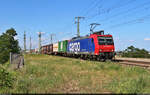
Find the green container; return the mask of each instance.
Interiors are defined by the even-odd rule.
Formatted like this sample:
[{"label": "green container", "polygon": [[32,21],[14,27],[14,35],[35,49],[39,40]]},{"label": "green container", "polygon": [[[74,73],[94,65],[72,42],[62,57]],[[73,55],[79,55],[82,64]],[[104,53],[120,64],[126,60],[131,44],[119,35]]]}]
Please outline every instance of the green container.
[{"label": "green container", "polygon": [[68,41],[66,40],[64,41],[59,42],[58,48],[58,52],[63,52],[63,53],[67,52],[67,47]]}]

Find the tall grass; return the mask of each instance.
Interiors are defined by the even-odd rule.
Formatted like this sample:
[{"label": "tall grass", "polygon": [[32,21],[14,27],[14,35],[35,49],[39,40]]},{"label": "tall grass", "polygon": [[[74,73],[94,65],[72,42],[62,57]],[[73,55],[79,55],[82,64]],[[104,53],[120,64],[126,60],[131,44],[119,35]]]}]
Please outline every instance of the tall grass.
[{"label": "tall grass", "polygon": [[6,92],[17,93],[76,93],[128,93],[150,93],[150,84],[149,86],[150,80],[150,73],[148,70],[138,67],[123,66],[110,62],[106,62],[86,61],[84,60],[67,58],[55,56],[41,55],[25,55],[25,67],[14,72],[17,74],[17,80],[13,83],[13,87],[6,90],[5,89]]},{"label": "tall grass", "polygon": [[[150,81],[150,77],[148,76],[140,76],[137,78],[131,78],[127,77],[125,78],[121,78],[118,80],[115,79],[110,83],[108,88],[115,92],[120,93],[127,93],[125,94],[129,93],[131,94],[138,93],[146,93],[145,90],[146,88],[150,86],[148,83]],[[147,91],[149,91],[148,89]]]}]

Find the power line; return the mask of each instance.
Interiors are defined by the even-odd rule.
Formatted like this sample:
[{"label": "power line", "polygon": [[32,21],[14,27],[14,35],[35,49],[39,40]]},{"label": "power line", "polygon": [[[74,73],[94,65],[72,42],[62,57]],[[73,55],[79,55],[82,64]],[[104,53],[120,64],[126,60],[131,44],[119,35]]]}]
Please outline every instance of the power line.
[{"label": "power line", "polygon": [[[63,31],[57,32],[57,36],[60,35],[64,35],[64,36],[73,32],[68,31],[70,32],[64,32],[66,31],[70,28],[67,27],[75,25],[74,24],[74,19],[72,19],[72,23],[70,25],[69,23],[67,24],[66,25],[62,30],[64,31],[62,32]],[[56,36],[56,38],[57,38],[57,37]]]},{"label": "power line", "polygon": [[[131,10],[135,9],[140,8],[140,6],[145,6],[150,3],[149,2],[145,2],[146,3],[141,4],[133,8],[126,10],[124,13],[126,14],[126,13],[131,12]],[[133,1],[128,1],[127,4],[130,4],[130,2],[135,2],[136,0]],[[123,13],[122,11],[119,15],[122,15]],[[144,9],[150,9],[147,7],[146,8],[144,7]],[[127,23],[131,23],[131,21],[128,22],[126,22],[126,25]],[[114,9],[119,7],[116,7],[111,9]],[[117,14],[114,16],[113,17],[118,16]],[[105,21],[109,19],[106,19],[102,21]],[[120,6],[121,8],[122,6]],[[112,18],[112,15],[111,18]],[[143,8],[143,7],[142,8]],[[112,10],[111,11],[112,11]],[[110,19],[110,18],[109,18]],[[139,21],[139,20],[138,21]],[[134,21],[133,21],[134,22]],[[139,23],[139,22],[138,22]],[[124,23],[123,23],[124,24]],[[117,26],[117,25],[116,26]]]},{"label": "power line", "polygon": [[[69,31],[68,33],[65,32],[57,32],[60,35],[63,34],[64,35],[70,34],[70,33],[73,34],[72,32]],[[69,25],[73,25],[73,23],[65,26],[65,29],[68,29],[68,27]],[[96,0],[93,0],[93,2],[92,3],[94,3]],[[98,0],[99,2],[100,0]],[[90,3],[91,6],[91,3]],[[97,2],[96,3],[97,4]],[[102,0],[101,0],[102,1]],[[88,7],[89,8],[89,7]],[[83,13],[83,12],[82,12]],[[64,29],[63,30],[64,30]],[[79,35],[79,34],[78,35]]]},{"label": "power line", "polygon": [[[110,17],[108,17],[104,19],[98,20],[101,21],[108,21],[108,20],[118,16],[120,16],[124,14],[126,14],[131,12],[134,13],[132,11],[134,11],[139,8],[140,8],[146,9],[144,8],[148,9],[148,7],[143,7],[144,6],[148,5],[149,3],[150,5],[150,2],[146,2],[137,6],[124,11],[122,11]],[[139,12],[139,11],[138,10],[138,12]],[[134,14],[134,15],[135,15],[136,14]],[[142,7],[141,7],[141,6],[142,6]]]},{"label": "power line", "polygon": [[[85,7],[80,13],[80,15],[83,14],[83,15],[87,13],[88,10],[92,7],[91,4],[92,4],[93,6],[96,2],[94,2],[98,0],[94,0],[88,4],[89,5]],[[86,9],[87,11],[85,11]],[[94,4],[93,4],[93,3],[94,3]]]},{"label": "power line", "polygon": [[[93,12],[93,9],[97,8],[100,3],[101,5],[99,8],[102,8],[102,3],[104,0],[93,0],[87,7],[86,9],[85,7],[83,11],[80,15],[84,14],[82,15],[87,18],[87,16],[85,15],[88,15],[92,10]],[[88,23],[87,20],[89,19],[86,19],[82,22],[84,23]]]},{"label": "power line", "polygon": [[[101,15],[99,14],[104,13],[106,12],[109,13],[109,11],[121,3],[119,2],[118,2],[113,5],[113,6],[106,9],[100,9],[100,7],[97,13],[97,14]],[[101,13],[101,11],[102,11],[102,12]],[[89,16],[89,18],[90,18],[90,17]]]},{"label": "power line", "polygon": [[143,23],[145,20],[150,18],[150,14],[148,15],[146,15],[137,19],[132,20],[124,22],[117,24],[111,26],[105,29],[110,29],[118,27],[125,25],[131,24],[134,23]]},{"label": "power line", "polygon": [[[101,4],[103,2],[103,0],[99,0],[93,4],[93,6],[90,7],[85,13],[83,16],[85,16],[90,13],[91,10],[92,11],[94,7],[96,8],[96,6],[98,6],[98,4],[101,4],[101,7],[102,7],[102,4]],[[92,3],[90,5],[92,4]],[[101,3],[100,3],[101,2]]]},{"label": "power line", "polygon": [[125,6],[132,3],[136,1],[137,0],[130,0],[123,5],[119,4],[121,5],[109,8],[106,9],[101,11],[100,12],[100,9],[98,13],[93,15],[90,17],[88,17],[88,19],[92,19],[97,16],[98,16],[109,13],[115,9]]},{"label": "power line", "polygon": [[[112,9],[114,9],[121,6],[122,7],[120,3],[121,3],[122,1],[120,1],[114,4],[112,7],[109,7],[109,8],[108,7],[106,11],[105,10],[103,10],[105,15],[105,12],[109,12],[109,11],[112,11]],[[87,19],[85,21],[87,21],[87,20],[94,18],[92,15],[91,17],[89,16],[89,17],[87,17]],[[133,0],[129,0],[127,3],[133,2]],[[99,5],[99,3],[96,4],[96,8]],[[102,8],[103,5],[100,5],[100,8],[99,8],[100,11],[100,8]],[[98,13],[99,16],[100,12]],[[119,5],[118,7],[117,5]],[[89,14],[90,12],[88,12]],[[101,0],[102,1],[102,0]],[[135,0],[134,0],[135,1]],[[101,2],[102,3],[102,2]],[[116,6],[117,6],[117,7]],[[91,8],[92,9],[92,8]],[[102,13],[101,13],[102,14]]]}]

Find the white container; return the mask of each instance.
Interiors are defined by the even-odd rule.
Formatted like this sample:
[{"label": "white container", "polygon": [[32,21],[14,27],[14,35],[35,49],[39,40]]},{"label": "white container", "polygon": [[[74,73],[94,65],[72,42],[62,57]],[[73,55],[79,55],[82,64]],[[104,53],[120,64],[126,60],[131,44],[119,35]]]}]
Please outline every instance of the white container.
[{"label": "white container", "polygon": [[54,43],[53,46],[53,52],[58,52],[58,43]]}]

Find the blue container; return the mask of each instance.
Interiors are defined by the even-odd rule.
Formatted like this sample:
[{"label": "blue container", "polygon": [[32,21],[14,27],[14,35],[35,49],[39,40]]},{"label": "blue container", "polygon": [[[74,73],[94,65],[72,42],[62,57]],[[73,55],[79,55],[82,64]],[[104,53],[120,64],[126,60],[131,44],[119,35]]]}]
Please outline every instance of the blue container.
[{"label": "blue container", "polygon": [[83,39],[73,40],[69,41],[67,47],[67,51],[68,53],[79,54],[94,54],[95,49],[94,40],[91,38],[85,38]]}]

